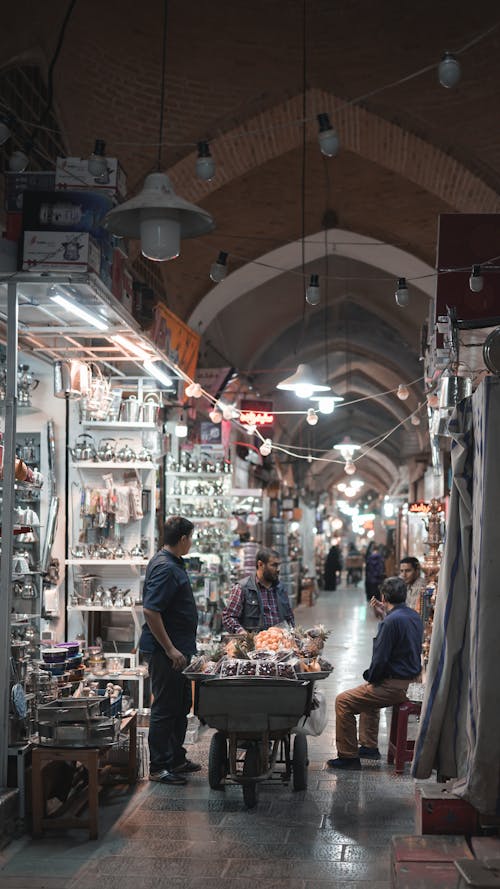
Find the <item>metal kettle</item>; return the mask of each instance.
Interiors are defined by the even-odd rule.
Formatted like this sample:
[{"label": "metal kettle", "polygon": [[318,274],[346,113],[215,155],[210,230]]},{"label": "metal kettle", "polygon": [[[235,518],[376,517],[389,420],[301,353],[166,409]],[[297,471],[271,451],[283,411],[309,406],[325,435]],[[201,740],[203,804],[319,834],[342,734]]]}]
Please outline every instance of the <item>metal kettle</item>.
[{"label": "metal kettle", "polygon": [[114,445],[115,439],[111,438],[105,438],[100,441],[97,453],[97,456],[100,461],[109,462],[115,460],[115,447]]},{"label": "metal kettle", "polygon": [[94,440],[92,436],[86,433],[82,433],[77,436],[74,447],[71,450],[71,454],[74,461],[78,462],[93,461],[96,459],[96,450]]}]

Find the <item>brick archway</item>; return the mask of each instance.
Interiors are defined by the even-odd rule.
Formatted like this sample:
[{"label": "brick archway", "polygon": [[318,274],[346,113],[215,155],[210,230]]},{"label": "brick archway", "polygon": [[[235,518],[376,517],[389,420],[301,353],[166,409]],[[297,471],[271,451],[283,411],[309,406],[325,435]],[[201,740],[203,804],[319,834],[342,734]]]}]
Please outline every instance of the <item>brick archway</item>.
[{"label": "brick archway", "polygon": [[[339,98],[325,91],[314,88],[307,92],[308,123],[307,138],[310,142],[317,138],[316,113],[327,112],[339,132],[342,150],[347,150],[403,176],[443,201],[455,210],[463,212],[500,212],[500,196],[462,163],[429,142],[357,105],[348,105]],[[211,150],[217,164],[217,175],[209,184],[193,177],[196,153],[192,152],[168,170],[174,185],[185,198],[197,202],[202,201],[213,192],[268,161],[299,147],[301,143],[302,94],[300,94],[258,115],[211,140]]]}]

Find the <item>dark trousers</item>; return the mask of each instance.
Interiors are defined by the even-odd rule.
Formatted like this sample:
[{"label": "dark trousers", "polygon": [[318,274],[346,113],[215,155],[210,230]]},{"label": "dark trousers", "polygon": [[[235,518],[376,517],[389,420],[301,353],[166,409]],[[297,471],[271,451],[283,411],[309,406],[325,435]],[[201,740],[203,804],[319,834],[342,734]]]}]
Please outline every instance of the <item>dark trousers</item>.
[{"label": "dark trousers", "polygon": [[157,651],[147,656],[153,701],[152,701],[148,740],[150,756],[150,772],[156,772],[164,769],[171,770],[185,761],[187,752],[183,746],[187,727],[187,716],[191,707],[191,682],[179,671],[173,669],[170,661],[163,651]]}]

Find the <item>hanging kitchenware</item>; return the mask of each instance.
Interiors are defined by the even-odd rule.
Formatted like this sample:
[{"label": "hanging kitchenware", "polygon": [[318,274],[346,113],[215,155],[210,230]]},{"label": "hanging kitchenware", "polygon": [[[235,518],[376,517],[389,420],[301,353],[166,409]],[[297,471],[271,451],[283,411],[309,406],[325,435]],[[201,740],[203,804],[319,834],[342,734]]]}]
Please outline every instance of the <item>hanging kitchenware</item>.
[{"label": "hanging kitchenware", "polygon": [[39,384],[39,380],[34,379],[32,372],[30,370],[28,365],[24,364],[23,365],[19,365],[17,377],[18,395],[18,405],[26,407],[31,405],[31,392],[37,388]]},{"label": "hanging kitchenware", "polygon": [[135,423],[140,421],[142,412],[142,403],[137,400],[136,396],[130,396],[130,397],[122,401],[120,412],[120,421],[127,423]]},{"label": "hanging kitchenware", "polygon": [[59,360],[54,363],[53,369],[54,379],[54,395],[59,398],[78,399],[89,394],[91,379],[90,371],[88,365],[77,359]]},{"label": "hanging kitchenware", "polygon": [[145,398],[142,405],[142,416],[143,422],[150,424],[154,424],[158,423],[160,406],[161,402],[158,393],[150,393]]},{"label": "hanging kitchenware", "polygon": [[114,460],[116,455],[115,452],[115,439],[111,438],[105,438],[100,441],[99,446],[97,452],[97,457],[99,461],[106,462],[110,462]]}]

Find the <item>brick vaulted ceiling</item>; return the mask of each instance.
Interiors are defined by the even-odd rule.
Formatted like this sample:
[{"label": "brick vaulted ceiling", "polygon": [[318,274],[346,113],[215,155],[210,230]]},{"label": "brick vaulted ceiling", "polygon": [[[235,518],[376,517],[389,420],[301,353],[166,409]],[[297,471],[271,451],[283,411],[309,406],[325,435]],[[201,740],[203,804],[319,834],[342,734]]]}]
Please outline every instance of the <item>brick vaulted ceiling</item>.
[{"label": "brick vaulted ceiling", "polygon": [[[358,402],[421,377],[420,334],[434,290],[433,270],[440,212],[499,212],[500,192],[500,36],[498,0],[419,0],[305,0],[307,127],[303,153],[303,0],[215,0],[168,0],[167,65],[163,165],[180,194],[211,211],[217,224],[213,235],[183,243],[181,258],[162,267],[169,306],[202,334],[200,364],[231,364],[283,410],[296,409],[298,400],[273,388],[302,360],[355,404],[324,418],[311,430],[297,414],[281,418],[279,440],[325,450],[347,434],[361,441],[372,440],[406,418],[423,399],[422,382],[412,385],[410,398],[403,403],[392,394]],[[88,155],[95,138],[105,138],[108,153],[119,157],[127,173],[130,194],[139,189],[145,174],[156,168],[160,93],[162,0],[107,2],[77,0],[54,73],[54,110],[71,154]],[[46,75],[67,0],[19,0],[4,10],[0,41],[0,67],[35,63]],[[359,463],[362,476],[380,491],[389,488],[401,462],[426,450],[425,426],[413,427],[407,422]],[[440,87],[435,69],[386,89],[379,89],[438,61],[445,50],[456,51],[490,28],[489,35],[460,54],[462,80],[454,91]],[[328,112],[340,135],[341,149],[337,158],[323,159],[317,143],[316,113]],[[216,177],[208,184],[194,178],[195,142],[207,139],[217,164]],[[321,276],[322,300],[318,307],[303,306],[302,227],[306,236],[304,272]],[[229,252],[229,276],[215,288],[207,272],[219,249]],[[395,278],[410,278],[410,305],[402,310],[394,302]],[[342,475],[341,467],[314,467],[328,484]]]}]

